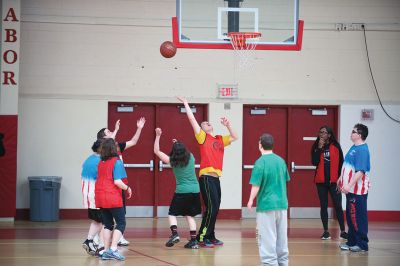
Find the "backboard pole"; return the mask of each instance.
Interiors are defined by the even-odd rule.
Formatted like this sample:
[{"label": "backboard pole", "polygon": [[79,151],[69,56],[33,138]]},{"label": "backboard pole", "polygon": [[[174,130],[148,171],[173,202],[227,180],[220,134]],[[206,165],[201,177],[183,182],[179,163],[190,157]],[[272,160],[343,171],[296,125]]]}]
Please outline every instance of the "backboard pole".
[{"label": "backboard pole", "polygon": [[[239,32],[240,18],[240,13],[238,12],[233,12],[229,11],[228,14],[228,32]],[[223,1],[228,2],[228,7],[231,8],[239,8],[240,6],[240,2],[243,2],[243,0],[225,0]]]}]

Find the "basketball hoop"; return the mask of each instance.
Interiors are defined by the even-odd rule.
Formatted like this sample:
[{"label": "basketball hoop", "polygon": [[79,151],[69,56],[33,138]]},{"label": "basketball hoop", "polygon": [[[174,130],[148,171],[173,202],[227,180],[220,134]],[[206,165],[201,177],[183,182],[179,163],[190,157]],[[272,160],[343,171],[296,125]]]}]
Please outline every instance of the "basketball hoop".
[{"label": "basketball hoop", "polygon": [[258,43],[261,36],[261,33],[257,32],[230,32],[227,34],[235,53],[239,58],[239,65],[242,69],[243,68],[250,66],[250,58],[254,53],[254,51]]}]

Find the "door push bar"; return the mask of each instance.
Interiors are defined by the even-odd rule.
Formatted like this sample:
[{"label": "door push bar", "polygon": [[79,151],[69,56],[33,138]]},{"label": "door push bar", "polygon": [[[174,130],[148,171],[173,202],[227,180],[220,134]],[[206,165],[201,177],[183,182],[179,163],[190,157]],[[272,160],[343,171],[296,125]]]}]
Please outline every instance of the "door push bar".
[{"label": "door push bar", "polygon": [[316,167],[311,165],[305,165],[307,166],[299,165],[295,165],[295,162],[291,162],[291,172],[294,173],[296,169],[297,170],[312,170],[316,169]]},{"label": "door push bar", "polygon": [[[160,159],[159,164],[159,171],[162,172],[164,168],[167,169],[173,168],[169,165],[171,164],[164,164]],[[197,169],[201,167],[200,166],[199,164],[195,164],[195,168]]]},{"label": "door push bar", "polygon": [[151,172],[152,171],[154,170],[154,161],[152,160],[150,160],[149,164],[124,164],[124,167],[129,168],[149,168]]}]

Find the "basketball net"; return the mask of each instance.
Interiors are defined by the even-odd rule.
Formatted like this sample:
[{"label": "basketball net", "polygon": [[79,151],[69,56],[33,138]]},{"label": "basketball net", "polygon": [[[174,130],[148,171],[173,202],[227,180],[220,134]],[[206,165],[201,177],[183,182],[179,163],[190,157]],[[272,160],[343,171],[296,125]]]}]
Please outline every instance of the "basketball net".
[{"label": "basketball net", "polygon": [[250,59],[253,55],[255,49],[258,44],[259,40],[261,36],[261,33],[255,32],[229,32],[228,35],[232,46],[238,59],[238,64],[241,69],[251,66],[251,62]]}]

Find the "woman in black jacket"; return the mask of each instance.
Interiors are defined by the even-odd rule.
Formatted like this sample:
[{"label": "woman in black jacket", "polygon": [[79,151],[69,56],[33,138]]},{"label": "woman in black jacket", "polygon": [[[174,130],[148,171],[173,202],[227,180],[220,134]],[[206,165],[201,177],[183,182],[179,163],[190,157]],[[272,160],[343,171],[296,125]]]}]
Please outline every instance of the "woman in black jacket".
[{"label": "woman in black jacket", "polygon": [[340,176],[340,174],[343,162],[343,153],[341,148],[335,137],[332,129],[325,125],[320,128],[318,136],[312,147],[311,151],[312,163],[316,168],[314,180],[317,189],[320,202],[320,215],[324,230],[321,239],[326,240],[331,238],[328,228],[328,214],[327,210],[328,206],[328,192],[331,196],[341,231],[340,237],[347,240],[347,234],[345,230],[342,205],[342,198],[341,193],[337,191],[337,181]]}]

